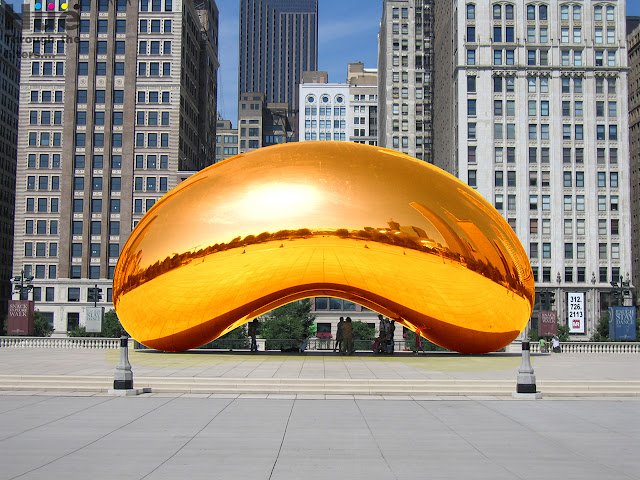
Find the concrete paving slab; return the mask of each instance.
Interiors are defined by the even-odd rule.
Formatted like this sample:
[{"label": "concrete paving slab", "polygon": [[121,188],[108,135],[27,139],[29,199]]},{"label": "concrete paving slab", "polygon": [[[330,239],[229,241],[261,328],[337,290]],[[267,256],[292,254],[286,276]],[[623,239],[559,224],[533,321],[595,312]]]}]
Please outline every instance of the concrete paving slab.
[{"label": "concrete paving slab", "polygon": [[132,398],[0,396],[0,421],[3,427],[0,445],[1,478],[133,479],[204,478],[297,479],[301,478],[374,479],[421,478],[454,479],[540,479],[560,475],[568,479],[636,479],[640,461],[636,453],[640,445],[640,421],[637,416],[640,401],[583,401],[521,402],[469,399],[465,401],[363,400],[342,397],[334,400],[258,398],[165,398],[151,394]]}]

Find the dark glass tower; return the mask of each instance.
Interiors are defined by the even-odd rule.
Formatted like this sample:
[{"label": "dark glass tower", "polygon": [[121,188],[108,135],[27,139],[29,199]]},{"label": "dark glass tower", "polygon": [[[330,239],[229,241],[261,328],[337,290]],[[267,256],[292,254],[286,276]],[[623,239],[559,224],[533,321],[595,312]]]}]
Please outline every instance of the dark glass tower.
[{"label": "dark glass tower", "polygon": [[296,109],[296,89],[303,71],[317,71],[317,22],[318,0],[240,0],[239,61],[239,94],[250,92],[264,92],[266,102],[287,103],[290,110]]}]

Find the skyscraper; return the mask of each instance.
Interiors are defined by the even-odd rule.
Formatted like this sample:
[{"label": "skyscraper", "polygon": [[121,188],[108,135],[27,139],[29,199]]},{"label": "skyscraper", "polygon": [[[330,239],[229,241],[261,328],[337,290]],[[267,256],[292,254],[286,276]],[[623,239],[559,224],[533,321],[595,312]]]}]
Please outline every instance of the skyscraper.
[{"label": "skyscraper", "polygon": [[0,7],[0,50],[4,53],[0,58],[1,65],[0,72],[2,102],[0,108],[0,180],[0,318],[7,314],[7,303],[11,298],[11,285],[9,281],[12,274],[11,270],[13,249],[14,215],[17,143],[19,88],[21,48],[21,21],[10,5],[2,3]]},{"label": "skyscraper", "polygon": [[[629,62],[629,95],[630,151],[631,211],[632,227],[632,249],[633,285],[640,286],[640,17],[632,17],[627,19],[627,23]],[[636,295],[636,304],[640,304],[640,297]]]},{"label": "skyscraper", "polygon": [[379,114],[378,141],[380,146],[400,151],[417,158],[432,163],[432,100],[431,96],[432,80],[433,35],[432,0],[384,0],[382,18],[380,26],[378,56],[378,86]]},{"label": "skyscraper", "polygon": [[[534,307],[534,326],[540,310],[556,310],[559,323],[567,325],[583,340],[593,331],[600,317],[612,303],[610,281],[630,280],[631,270],[628,116],[625,3],[503,2],[489,3],[443,0],[434,1],[435,10],[434,157],[436,164],[457,175],[490,201],[513,228],[528,253],[536,282],[537,297],[548,300]],[[584,316],[586,323],[573,321]]]},{"label": "skyscraper", "polygon": [[30,58],[22,60],[21,103],[19,122],[15,236],[13,271],[16,275],[23,269],[35,277],[33,295],[37,307],[61,331],[70,330],[84,322],[88,288],[96,284],[104,291],[103,302],[110,304],[113,272],[121,249],[135,225],[163,194],[194,171],[214,162],[215,137],[218,11],[214,0],[197,3],[186,1],[177,9],[172,0],[108,1],[80,0],[79,11],[62,11],[62,6],[51,5],[57,10],[38,12],[29,4],[31,18],[23,33],[26,45],[31,45]]},{"label": "skyscraper", "polygon": [[260,92],[264,94],[266,103],[287,103],[290,111],[297,109],[297,86],[301,80],[303,71],[317,71],[318,7],[318,0],[241,0],[240,6],[239,53],[239,97],[244,93]]}]

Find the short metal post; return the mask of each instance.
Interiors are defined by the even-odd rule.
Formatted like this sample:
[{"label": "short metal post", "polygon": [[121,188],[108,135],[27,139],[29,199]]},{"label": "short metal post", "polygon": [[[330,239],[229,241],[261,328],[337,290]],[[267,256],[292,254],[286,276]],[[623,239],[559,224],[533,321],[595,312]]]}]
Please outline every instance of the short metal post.
[{"label": "short metal post", "polygon": [[131,366],[128,357],[128,337],[122,336],[120,339],[120,356],[118,365],[116,367],[114,378],[114,390],[124,390],[133,389],[133,376]]},{"label": "short metal post", "polygon": [[516,392],[512,396],[519,398],[541,398],[541,393],[536,390],[536,380],[533,368],[530,361],[530,341],[522,341],[522,361],[518,371]]}]

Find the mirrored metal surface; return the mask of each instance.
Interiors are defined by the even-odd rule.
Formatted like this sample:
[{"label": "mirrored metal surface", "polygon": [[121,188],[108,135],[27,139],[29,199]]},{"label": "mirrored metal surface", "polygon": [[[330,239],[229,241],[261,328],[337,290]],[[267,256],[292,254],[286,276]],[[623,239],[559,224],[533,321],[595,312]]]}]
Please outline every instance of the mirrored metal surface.
[{"label": "mirrored metal surface", "polygon": [[527,324],[533,306],[534,284],[530,263],[517,237],[499,213],[474,190],[442,170],[402,154],[381,148],[344,142],[300,142],[260,149],[217,164],[197,173],[166,194],[144,217],[127,241],[117,264],[114,281],[114,304],[123,326],[135,339],[150,347],[168,351],[179,351],[205,344],[230,330],[278,306],[307,296],[333,296],[351,300],[390,317],[443,347],[465,353],[482,353],[497,350],[511,342]]}]

